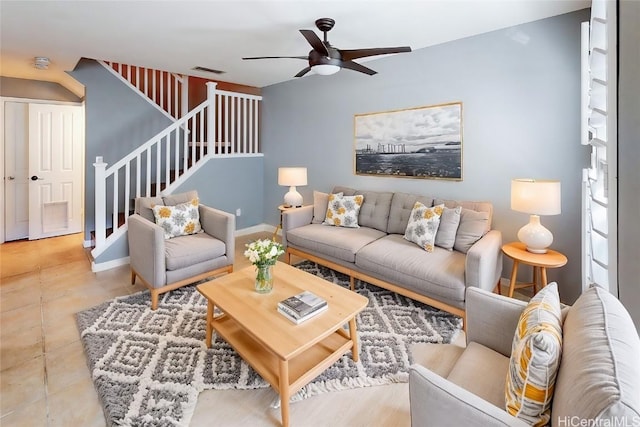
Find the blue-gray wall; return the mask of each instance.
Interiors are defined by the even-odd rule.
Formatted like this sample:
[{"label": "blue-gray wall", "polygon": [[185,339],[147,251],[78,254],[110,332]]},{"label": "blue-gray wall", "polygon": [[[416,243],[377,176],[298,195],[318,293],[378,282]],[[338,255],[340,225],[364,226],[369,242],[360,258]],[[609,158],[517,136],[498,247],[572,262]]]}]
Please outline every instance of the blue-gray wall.
[{"label": "blue-gray wall", "polygon": [[[521,177],[556,179],[562,181],[562,215],[543,217],[542,221],[555,235],[553,247],[569,256],[569,263],[563,268],[549,271],[549,280],[558,280],[563,301],[573,302],[581,290],[581,168],[587,164],[589,151],[580,145],[580,23],[589,19],[589,10],[584,10],[531,23],[368,62],[379,74],[371,76],[344,70],[332,76],[311,76],[263,88],[262,142],[265,155],[265,220],[272,225],[279,222],[277,209],[287,188],[277,186],[277,168],[281,166],[307,166],[309,186],[298,188],[307,203],[312,203],[313,189],[327,191],[337,184],[363,189],[401,191],[468,200],[489,200],[495,205],[494,226],[502,231],[504,242],[516,240],[517,230],[529,221],[527,215],[510,210],[510,180]],[[353,171],[353,121],[356,114],[448,103],[455,101],[463,102],[463,182],[450,181],[356,176]],[[506,259],[502,277],[509,277],[511,262]]]},{"label": "blue-gray wall", "polygon": [[85,86],[85,126],[86,130],[85,171],[85,240],[90,240],[90,232],[95,229],[95,169],[93,165],[97,156],[102,156],[109,167],[172,123],[167,117],[135,93],[96,61],[82,58],[70,74]]},{"label": "blue-gray wall", "polygon": [[53,82],[4,77],[0,77],[0,96],[9,97],[43,100],[48,100],[66,102],[74,102],[79,103],[83,100],[58,83]]},{"label": "blue-gray wall", "polygon": [[640,264],[639,260],[640,234],[640,226],[638,220],[640,209],[640,51],[640,1],[625,0],[619,3],[619,14],[618,111],[618,251],[619,298],[629,311],[637,328],[640,332]]},{"label": "blue-gray wall", "polygon": [[264,202],[263,192],[264,158],[260,157],[214,158],[210,160],[195,174],[178,187],[174,193],[184,192],[193,189],[198,190],[200,200],[203,204],[235,214],[237,209],[241,209],[241,216],[236,218],[236,229],[239,230],[263,223],[264,214],[263,210]]}]

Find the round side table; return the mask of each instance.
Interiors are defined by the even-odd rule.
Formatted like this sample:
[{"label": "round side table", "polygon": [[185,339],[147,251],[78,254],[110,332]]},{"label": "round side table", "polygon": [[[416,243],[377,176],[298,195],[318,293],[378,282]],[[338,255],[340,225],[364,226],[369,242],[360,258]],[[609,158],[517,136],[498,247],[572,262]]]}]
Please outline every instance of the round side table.
[{"label": "round side table", "polygon": [[[528,252],[524,243],[518,242],[512,242],[502,246],[502,252],[514,261],[510,280],[509,293],[508,297],[512,297],[515,289],[533,286],[534,296],[538,289],[538,285],[542,289],[547,283],[547,277],[546,268],[556,268],[564,266],[567,262],[567,257],[563,254],[554,250],[548,249],[547,253],[539,254]],[[516,280],[519,264],[529,265],[533,267],[533,282],[516,284]]]}]

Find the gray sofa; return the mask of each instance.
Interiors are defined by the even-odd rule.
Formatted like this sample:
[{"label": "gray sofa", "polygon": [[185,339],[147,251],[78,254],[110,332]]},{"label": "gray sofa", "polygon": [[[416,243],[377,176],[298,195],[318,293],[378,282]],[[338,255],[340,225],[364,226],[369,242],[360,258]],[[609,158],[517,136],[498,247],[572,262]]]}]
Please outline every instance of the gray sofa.
[{"label": "gray sofa", "polygon": [[[361,194],[365,197],[358,216],[359,229],[322,225],[327,205],[318,201],[318,192],[314,194],[314,205],[285,211],[282,218],[282,235],[286,250],[285,261],[290,263],[293,255],[313,261],[349,275],[353,286],[355,278],[368,282],[463,317],[465,305],[465,290],[469,287],[477,287],[490,291],[495,288],[502,272],[501,233],[497,230],[491,230],[492,205],[487,202],[472,202],[447,200],[413,194],[357,190],[344,187],[335,187],[331,193],[342,193],[346,196]],[[427,206],[443,204],[450,208],[462,206],[461,222],[456,235],[456,246],[460,237],[479,231],[470,229],[471,222],[464,222],[464,218],[480,211],[485,219],[478,236],[482,236],[464,252],[455,249],[449,250],[436,246],[433,252],[429,253],[403,238],[411,212],[417,200]]]},{"label": "gray sofa", "polygon": [[[527,303],[469,287],[467,294],[467,346],[417,344],[411,351],[415,364],[411,366],[409,383],[412,426],[527,426],[525,422],[508,414],[505,409],[505,385],[514,335],[519,318]],[[581,426],[627,426],[640,425],[640,338],[628,313],[620,302],[608,292],[600,288],[592,287],[581,295],[574,305],[563,310],[562,342],[562,355],[556,380],[551,409],[551,426],[556,427]]]}]

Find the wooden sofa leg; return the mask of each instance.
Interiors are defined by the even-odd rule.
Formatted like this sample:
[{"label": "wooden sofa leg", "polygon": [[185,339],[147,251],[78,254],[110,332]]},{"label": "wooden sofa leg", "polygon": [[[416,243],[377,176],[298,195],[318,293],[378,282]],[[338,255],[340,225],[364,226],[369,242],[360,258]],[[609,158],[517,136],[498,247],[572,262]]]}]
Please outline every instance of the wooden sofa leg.
[{"label": "wooden sofa leg", "polygon": [[150,291],[151,297],[151,308],[152,310],[156,310],[158,305],[159,296],[159,292],[156,290],[152,290]]},{"label": "wooden sofa leg", "polygon": [[355,280],[353,276],[350,276],[350,287],[351,291],[355,291]]},{"label": "wooden sofa leg", "polygon": [[286,264],[291,265],[291,255],[289,251],[287,250],[285,253],[285,258],[284,260]]}]

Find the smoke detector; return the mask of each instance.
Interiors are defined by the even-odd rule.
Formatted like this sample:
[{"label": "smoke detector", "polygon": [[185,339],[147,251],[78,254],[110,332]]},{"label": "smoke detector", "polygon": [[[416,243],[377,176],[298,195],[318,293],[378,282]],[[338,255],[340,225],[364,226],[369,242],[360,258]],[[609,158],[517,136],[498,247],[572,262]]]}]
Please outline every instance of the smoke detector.
[{"label": "smoke detector", "polygon": [[49,66],[50,60],[48,57],[35,57],[34,60],[34,66],[36,69],[43,70],[47,70]]}]

